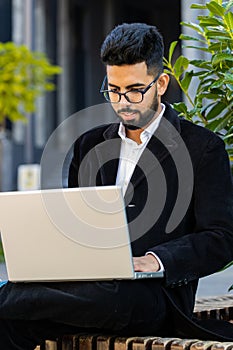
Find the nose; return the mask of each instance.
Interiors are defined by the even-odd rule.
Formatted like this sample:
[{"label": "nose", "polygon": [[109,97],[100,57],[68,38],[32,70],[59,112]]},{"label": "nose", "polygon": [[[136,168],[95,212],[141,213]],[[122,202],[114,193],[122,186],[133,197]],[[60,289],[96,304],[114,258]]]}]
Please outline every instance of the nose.
[{"label": "nose", "polygon": [[128,105],[127,106],[131,105],[131,102],[129,102],[124,94],[121,95],[121,99],[119,103],[119,104],[124,106]]}]

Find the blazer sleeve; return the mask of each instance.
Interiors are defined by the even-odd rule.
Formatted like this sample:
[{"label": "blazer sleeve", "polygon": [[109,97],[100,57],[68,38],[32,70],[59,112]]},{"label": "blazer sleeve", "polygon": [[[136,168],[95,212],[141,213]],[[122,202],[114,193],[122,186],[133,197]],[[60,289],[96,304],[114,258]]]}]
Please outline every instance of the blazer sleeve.
[{"label": "blazer sleeve", "polygon": [[229,160],[224,143],[220,138],[216,137],[210,139],[194,172],[194,189],[193,193],[194,203],[195,228],[193,232],[188,232],[182,237],[161,244],[150,249],[162,260],[165,270],[165,282],[167,286],[173,286],[185,284],[191,281],[216,272],[222,268],[228,263],[233,260],[233,200],[232,177],[229,164]]}]

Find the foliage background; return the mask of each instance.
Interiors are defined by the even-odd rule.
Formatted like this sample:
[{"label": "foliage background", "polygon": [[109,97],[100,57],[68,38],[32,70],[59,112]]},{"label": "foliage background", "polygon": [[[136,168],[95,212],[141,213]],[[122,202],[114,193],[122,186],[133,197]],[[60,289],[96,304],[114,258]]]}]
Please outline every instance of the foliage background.
[{"label": "foliage background", "polygon": [[0,124],[4,124],[6,118],[13,122],[20,120],[27,121],[26,114],[29,113],[34,112],[36,108],[36,98],[45,92],[54,90],[55,86],[52,80],[53,76],[61,72],[61,68],[51,64],[45,54],[31,51],[24,45],[17,46],[14,42],[8,42],[6,43],[0,43]]},{"label": "foliage background", "polygon": [[174,53],[178,40],[170,44],[169,57],[164,59],[165,72],[174,77],[181,89],[187,102],[180,102],[173,105],[176,110],[184,117],[213,131],[221,136],[225,142],[231,161],[233,161],[233,15],[232,11],[233,7],[233,0],[227,1],[215,0],[206,3],[205,5],[195,4],[191,5],[192,10],[200,10],[205,14],[197,16],[197,23],[187,22],[182,22],[181,25],[190,29],[191,35],[181,34],[180,38],[186,48],[194,48],[198,51],[205,53],[205,59],[199,59],[191,58],[181,55],[174,61]]}]

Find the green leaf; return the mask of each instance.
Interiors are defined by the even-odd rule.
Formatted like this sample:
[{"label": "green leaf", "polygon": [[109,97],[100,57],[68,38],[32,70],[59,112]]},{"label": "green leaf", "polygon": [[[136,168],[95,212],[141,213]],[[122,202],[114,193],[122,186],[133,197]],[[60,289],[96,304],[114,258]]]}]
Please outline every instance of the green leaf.
[{"label": "green leaf", "polygon": [[180,77],[180,76],[184,71],[185,70],[187,69],[189,64],[189,60],[185,57],[182,55],[180,56],[179,56],[174,64],[173,68],[175,72],[175,77]]},{"label": "green leaf", "polygon": [[216,27],[220,26],[225,27],[225,25],[223,21],[219,19],[213,17],[205,16],[198,16],[199,22],[203,27],[203,25],[205,26],[209,26]]},{"label": "green leaf", "polygon": [[[233,132],[232,134],[226,135],[223,137],[223,139],[225,142],[229,140],[230,140],[230,143],[232,146],[233,142]],[[232,159],[230,160],[233,160],[233,149],[231,150],[232,149],[228,149],[228,152],[231,156],[232,154]]]},{"label": "green leaf", "polygon": [[211,102],[210,103],[206,105],[201,108],[201,113],[204,114],[205,114],[208,109],[212,106],[215,105],[215,101]]},{"label": "green leaf", "polygon": [[213,66],[215,66],[225,61],[232,61],[233,63],[233,55],[231,54],[223,53],[219,53],[221,54],[217,54],[212,57],[212,62]]},{"label": "green leaf", "polygon": [[194,4],[193,4],[189,7],[192,9],[199,9],[203,10],[204,9],[205,10],[206,9],[206,5]]},{"label": "green leaf", "polygon": [[200,50],[205,52],[209,52],[208,48],[207,48],[200,46],[195,46],[189,45],[187,46],[183,46],[183,48],[190,48]]},{"label": "green leaf", "polygon": [[230,31],[231,30],[232,32],[233,28],[233,14],[232,12],[228,12],[225,16],[225,20],[227,25]]},{"label": "green leaf", "polygon": [[[171,75],[171,70],[169,69],[164,69],[164,73]],[[166,63],[164,63],[165,68],[166,67]]]},{"label": "green leaf", "polygon": [[185,113],[186,115],[187,111],[187,107],[185,103],[183,102],[179,102],[177,103],[173,103],[173,107],[179,112]]},{"label": "green leaf", "polygon": [[180,116],[184,116],[186,119],[191,120],[192,120],[191,114],[190,110],[189,112],[186,105],[184,102],[180,102],[178,103],[173,103],[172,105],[174,109],[178,112]]},{"label": "green leaf", "polygon": [[0,262],[4,262],[5,261],[3,249],[1,239],[0,241]]},{"label": "green leaf", "polygon": [[233,84],[226,84],[226,87],[230,90],[228,91],[232,91],[233,93]]},{"label": "green leaf", "polygon": [[222,271],[227,269],[231,266],[233,265],[233,261],[230,262],[226,265],[224,267],[222,270]]},{"label": "green leaf", "polygon": [[212,2],[206,3],[206,6],[210,12],[214,15],[220,16],[220,17],[224,16],[225,10],[224,8],[215,1],[210,1]]},{"label": "green leaf", "polygon": [[175,49],[178,43],[178,41],[174,41],[170,44],[169,51],[169,56],[168,58],[170,64],[173,56],[173,54]]},{"label": "green leaf", "polygon": [[189,71],[191,72],[186,72],[183,79],[180,81],[182,82],[180,82],[183,89],[185,93],[187,93],[193,76],[193,71]]},{"label": "green leaf", "polygon": [[179,37],[180,40],[186,40],[190,41],[191,40],[196,41],[200,42],[198,41],[202,41],[201,40],[195,37],[183,34],[182,33]]},{"label": "green leaf", "polygon": [[181,22],[180,24],[184,26],[188,27],[194,30],[201,35],[205,34],[204,33],[204,32],[201,26],[197,24],[190,22]]},{"label": "green leaf", "polygon": [[215,118],[220,115],[220,113],[228,106],[222,102],[220,102],[216,104],[215,105],[206,115],[207,120],[211,120],[211,119]]},{"label": "green leaf", "polygon": [[192,60],[189,62],[192,66],[193,65],[199,68],[204,68],[208,70],[208,71],[210,70],[212,66],[211,65],[208,61],[204,60]]},{"label": "green leaf", "polygon": [[222,87],[225,82],[224,79],[220,79],[216,81],[210,85],[210,89]]},{"label": "green leaf", "polygon": [[222,271],[227,269],[228,268],[233,265],[233,261],[231,261],[231,262],[224,266],[222,270]]},{"label": "green leaf", "polygon": [[228,45],[226,41],[222,42],[222,41],[220,42],[215,42],[209,45],[209,49],[210,53],[212,51],[223,51],[227,49]]},{"label": "green leaf", "polygon": [[232,285],[228,288],[228,292],[229,292],[233,289],[233,285]]},{"label": "green leaf", "polygon": [[233,0],[229,0],[222,5],[225,7],[226,11],[230,10],[231,8],[232,6],[233,8]]},{"label": "green leaf", "polygon": [[200,99],[205,99],[203,98],[210,100],[217,100],[221,97],[220,93],[211,93],[207,91],[200,93],[197,97]]},{"label": "green leaf", "polygon": [[199,78],[200,84],[201,86],[204,82],[205,84],[205,78],[209,76],[210,75],[210,71],[206,70],[202,70],[195,72],[194,75],[195,76]]},{"label": "green leaf", "polygon": [[224,129],[227,125],[229,121],[232,117],[232,112],[231,110],[227,112],[223,117],[216,119],[208,124],[207,127],[211,130],[215,132],[218,132]]},{"label": "green leaf", "polygon": [[212,121],[207,124],[207,128],[212,131],[215,132],[217,127],[218,127],[219,123],[221,120],[222,119],[217,119],[213,121]]},{"label": "green leaf", "polygon": [[227,39],[231,39],[231,37],[229,33],[225,31],[225,32],[221,30],[217,31],[219,30],[208,30],[206,33],[206,37],[210,39],[212,38],[216,40],[225,40],[227,37]]}]

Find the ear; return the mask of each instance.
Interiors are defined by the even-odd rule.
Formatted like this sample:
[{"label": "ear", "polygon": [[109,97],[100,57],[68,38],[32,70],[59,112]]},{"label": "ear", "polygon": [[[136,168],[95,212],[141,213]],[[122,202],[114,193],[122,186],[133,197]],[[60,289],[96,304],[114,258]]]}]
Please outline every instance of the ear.
[{"label": "ear", "polygon": [[162,73],[159,78],[157,83],[157,87],[158,95],[162,96],[166,91],[168,86],[169,82],[170,79],[168,74],[164,73]]}]

